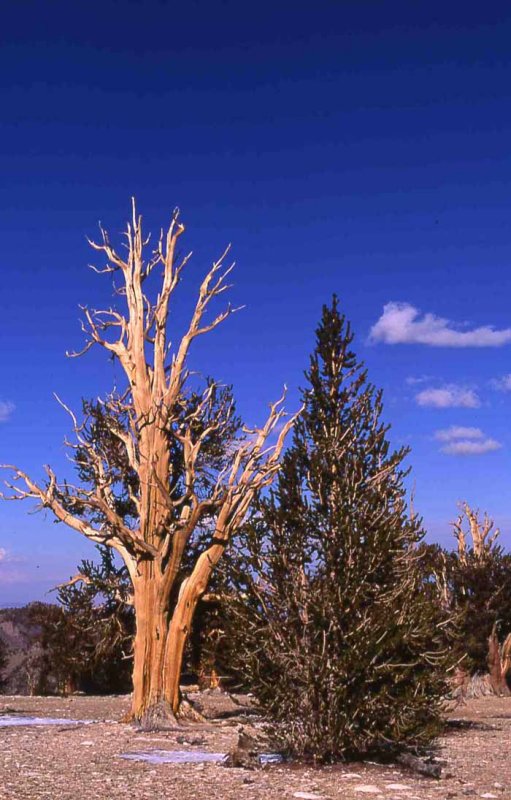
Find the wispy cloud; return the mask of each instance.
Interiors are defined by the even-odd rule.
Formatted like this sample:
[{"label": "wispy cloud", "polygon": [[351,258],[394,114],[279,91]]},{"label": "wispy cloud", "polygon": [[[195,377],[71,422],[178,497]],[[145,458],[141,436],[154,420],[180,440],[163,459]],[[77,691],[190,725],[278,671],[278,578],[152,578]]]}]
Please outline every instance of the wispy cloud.
[{"label": "wispy cloud", "polygon": [[4,586],[27,582],[32,579],[31,572],[26,567],[26,559],[19,555],[15,554],[3,547],[0,547],[0,586]]},{"label": "wispy cloud", "polygon": [[442,452],[449,455],[482,455],[502,448],[501,443],[491,438],[487,438],[480,441],[464,440],[455,441],[441,448]]},{"label": "wispy cloud", "polygon": [[439,430],[435,432],[435,437],[438,441],[447,442],[458,439],[468,439],[475,440],[484,438],[484,435],[481,429],[474,427],[452,426],[448,428]]},{"label": "wispy cloud", "polygon": [[11,402],[7,401],[0,401],[0,423],[6,421],[10,418],[12,414],[15,409],[15,405]]},{"label": "wispy cloud", "polygon": [[461,407],[468,408],[478,408],[481,404],[480,399],[474,390],[463,387],[454,384],[450,384],[443,387],[424,389],[415,396],[416,403],[420,406],[426,407],[447,408]]},{"label": "wispy cloud", "polygon": [[506,392],[511,392],[511,374],[507,374],[498,379],[494,379],[490,381],[490,385],[495,389],[499,391]]},{"label": "wispy cloud", "polygon": [[467,330],[460,330],[458,325],[449,320],[428,312],[421,316],[421,311],[409,303],[390,302],[384,306],[383,313],[370,330],[369,341],[374,342],[381,342],[387,344],[420,344],[437,347],[497,347],[511,343],[511,328],[499,330],[490,325],[480,327]]},{"label": "wispy cloud", "polygon": [[452,426],[448,428],[436,431],[434,436],[436,440],[445,443],[441,448],[441,452],[448,455],[461,455],[465,456],[474,455],[482,455],[500,449],[503,445],[496,440],[485,435],[481,429],[474,427]]},{"label": "wispy cloud", "polygon": [[413,386],[422,384],[432,380],[432,376],[428,375],[422,375],[418,376],[410,376],[405,379],[405,383],[408,385]]}]

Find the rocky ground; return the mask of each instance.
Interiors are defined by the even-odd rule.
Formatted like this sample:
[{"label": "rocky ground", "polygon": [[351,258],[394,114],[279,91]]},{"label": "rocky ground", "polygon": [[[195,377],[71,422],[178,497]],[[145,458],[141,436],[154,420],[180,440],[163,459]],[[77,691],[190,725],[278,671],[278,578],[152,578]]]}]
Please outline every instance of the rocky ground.
[{"label": "rocky ground", "polygon": [[[474,797],[511,799],[511,699],[487,698],[469,701],[451,712],[448,731],[438,744],[437,757],[444,765],[440,780],[426,778],[397,767],[372,764],[346,764],[317,768],[291,764],[273,765],[260,769],[227,768],[216,763],[178,764],[141,762],[123,759],[121,755],[153,750],[223,753],[229,751],[238,739],[241,726],[248,732],[258,730],[249,708],[214,694],[197,696],[207,720],[163,733],[143,732],[118,721],[129,707],[127,697],[72,697],[68,698],[0,697],[0,800],[112,800],[129,799],[221,800],[270,800],[274,798],[310,800],[342,798],[346,800],[369,798],[416,800]],[[94,720],[89,724],[73,725],[63,722],[54,725],[1,727],[7,714],[17,718],[24,715],[65,720]]]}]

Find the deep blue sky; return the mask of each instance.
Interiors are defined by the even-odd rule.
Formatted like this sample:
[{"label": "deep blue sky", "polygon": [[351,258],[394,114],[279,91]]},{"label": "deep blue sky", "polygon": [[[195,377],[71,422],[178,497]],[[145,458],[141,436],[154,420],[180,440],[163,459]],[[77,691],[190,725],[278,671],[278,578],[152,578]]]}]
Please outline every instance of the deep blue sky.
[{"label": "deep blue sky", "polygon": [[[445,542],[461,498],[492,513],[503,530],[503,541],[511,544],[509,388],[503,378],[511,372],[510,315],[511,281],[511,64],[511,10],[508,3],[358,2],[144,2],[20,2],[3,7],[0,56],[0,203],[1,209],[0,460],[17,464],[38,476],[47,461],[68,475],[62,443],[69,421],[51,396],[54,390],[71,405],[107,389],[116,375],[100,352],[70,362],[63,353],[81,345],[78,303],[101,306],[109,302],[109,284],[85,268],[93,258],[84,236],[95,236],[98,219],[114,233],[122,228],[134,194],[149,229],[158,230],[178,204],[187,227],[185,247],[195,252],[176,312],[178,327],[190,302],[192,286],[228,241],[238,262],[232,300],[248,307],[197,347],[193,365],[235,386],[240,411],[248,421],[260,420],[285,380],[290,388],[289,407],[294,408],[322,305],[336,292],[357,333],[357,347],[376,383],[385,387],[385,412],[395,444],[410,443],[417,504],[431,537]],[[42,597],[46,588],[67,577],[92,546],[22,504],[0,505],[0,603]],[[449,321],[437,321],[391,307],[371,344],[368,335],[391,301]],[[477,331],[491,325],[503,335]]]}]

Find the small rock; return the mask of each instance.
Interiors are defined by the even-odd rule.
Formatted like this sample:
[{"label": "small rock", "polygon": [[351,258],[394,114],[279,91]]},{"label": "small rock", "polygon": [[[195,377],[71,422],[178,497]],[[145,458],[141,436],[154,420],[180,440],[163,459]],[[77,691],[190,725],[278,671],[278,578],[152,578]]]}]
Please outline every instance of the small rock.
[{"label": "small rock", "polygon": [[401,791],[402,790],[410,790],[413,788],[409,786],[404,784],[396,783],[389,783],[391,784],[386,784],[386,788],[389,789]]},{"label": "small rock", "polygon": [[379,787],[374,785],[361,785],[353,788],[355,792],[373,794],[380,794],[382,793]]},{"label": "small rock", "polygon": [[324,800],[325,796],[314,793],[308,792],[299,792],[294,792],[293,797],[298,798],[302,798],[302,800]]},{"label": "small rock", "polygon": [[481,798],[486,798],[491,799],[499,797],[495,794],[488,792],[480,795]]},{"label": "small rock", "polygon": [[439,779],[440,777],[442,769],[441,764],[428,762],[409,753],[402,753],[397,758],[397,762],[411,770],[420,774]]},{"label": "small rock", "polygon": [[189,738],[185,736],[181,735],[176,737],[176,741],[180,744],[197,745],[204,745],[206,741],[204,737],[199,736],[194,738]]},{"label": "small rock", "polygon": [[259,745],[256,738],[242,730],[239,735],[237,744],[231,749],[222,763],[223,766],[228,767],[251,769],[257,768],[261,766],[259,758]]}]

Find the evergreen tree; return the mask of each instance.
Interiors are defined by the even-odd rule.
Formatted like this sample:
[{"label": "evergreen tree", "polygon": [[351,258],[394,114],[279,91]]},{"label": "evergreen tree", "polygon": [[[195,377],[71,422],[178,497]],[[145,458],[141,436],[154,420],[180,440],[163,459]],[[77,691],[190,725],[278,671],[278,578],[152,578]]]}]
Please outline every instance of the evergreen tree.
[{"label": "evergreen tree", "polygon": [[29,619],[38,628],[37,640],[40,647],[35,663],[31,665],[31,672],[39,675],[39,692],[54,691],[65,694],[78,690],[97,693],[126,692],[131,690],[132,649],[134,630],[134,618],[129,577],[125,568],[116,564],[109,548],[98,546],[101,561],[83,560],[75,577],[58,589],[59,605],[33,604]]},{"label": "evergreen tree", "polygon": [[499,532],[488,515],[482,516],[466,503],[461,503],[461,512],[453,526],[458,547],[449,551],[434,545],[424,545],[426,568],[431,578],[431,586],[436,592],[438,600],[448,609],[456,627],[455,635],[451,639],[450,644],[459,664],[458,679],[462,690],[474,695],[491,692],[508,694],[511,680],[511,561],[511,555],[505,552],[498,542]]},{"label": "evergreen tree", "polygon": [[303,395],[304,411],[296,424],[292,446],[285,455],[276,488],[258,506],[238,543],[235,565],[237,604],[234,631],[238,662],[264,710],[274,722],[273,733],[287,751],[324,760],[426,743],[439,731],[448,657],[440,633],[442,617],[422,574],[417,546],[423,537],[420,519],[407,511],[403,461],[409,450],[392,451],[382,420],[382,393],[368,382],[367,373],[352,349],[353,334],[334,297],[331,307],[324,307]]}]

